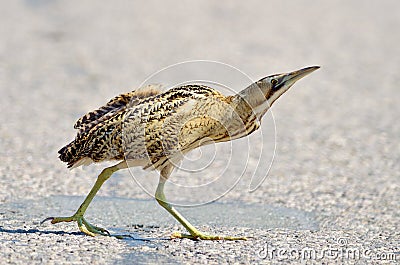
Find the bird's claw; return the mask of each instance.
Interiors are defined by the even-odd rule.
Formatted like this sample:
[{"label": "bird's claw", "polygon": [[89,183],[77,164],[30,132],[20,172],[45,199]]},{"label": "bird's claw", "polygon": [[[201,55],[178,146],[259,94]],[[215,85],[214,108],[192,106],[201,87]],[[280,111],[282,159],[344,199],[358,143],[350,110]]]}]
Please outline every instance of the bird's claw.
[{"label": "bird's claw", "polygon": [[81,232],[91,236],[101,235],[106,236],[110,236],[110,234],[106,229],[92,225],[83,218],[83,216],[74,214],[76,215],[74,215],[69,217],[49,217],[43,220],[40,224],[42,224],[47,221],[51,221],[52,224],[54,224],[62,222],[69,222],[76,221]]},{"label": "bird's claw", "polygon": [[181,238],[179,239],[186,238],[194,240],[229,240],[233,241],[238,240],[247,240],[247,238],[245,237],[237,237],[225,236],[213,235],[209,235],[201,233],[199,233],[195,235],[187,234],[183,234],[179,232],[174,232],[171,236],[172,239],[177,238]]},{"label": "bird's claw", "polygon": [[46,222],[48,221],[52,221],[55,217],[47,217],[47,218],[41,221],[40,224],[41,225]]}]

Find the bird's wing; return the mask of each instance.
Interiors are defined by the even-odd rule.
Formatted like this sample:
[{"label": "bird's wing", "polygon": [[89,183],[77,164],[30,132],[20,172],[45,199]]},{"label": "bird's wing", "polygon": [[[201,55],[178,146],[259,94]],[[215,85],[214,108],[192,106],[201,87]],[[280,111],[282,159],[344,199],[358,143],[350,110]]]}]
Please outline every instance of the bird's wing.
[{"label": "bird's wing", "polygon": [[76,167],[84,164],[88,164],[94,161],[96,162],[109,159],[120,159],[123,155],[121,152],[121,124],[125,111],[136,104],[141,100],[161,93],[161,85],[149,85],[140,88],[134,91],[122,94],[112,99],[105,105],[85,115],[77,121],[74,127],[79,130],[74,141],[59,150],[60,158],[63,162],[67,162],[69,167]]},{"label": "bird's wing", "polygon": [[161,93],[161,85],[151,84],[130,92],[119,95],[110,100],[107,104],[97,109],[86,114],[76,121],[74,128],[80,131],[86,131],[90,130],[94,126],[111,115],[125,108],[129,105],[134,104],[136,98],[137,100],[145,98],[156,95]]},{"label": "bird's wing", "polygon": [[219,102],[225,100],[225,97],[217,91],[209,87],[195,84],[191,84],[173,88],[150,100],[140,100],[130,108],[125,114],[122,126],[125,152],[125,156],[131,159],[145,155],[152,161],[147,167],[153,165],[155,169],[163,164],[166,160],[179,153],[189,151],[194,148],[195,144],[207,137],[214,138],[215,127],[219,126],[219,117],[224,114],[219,107]]}]

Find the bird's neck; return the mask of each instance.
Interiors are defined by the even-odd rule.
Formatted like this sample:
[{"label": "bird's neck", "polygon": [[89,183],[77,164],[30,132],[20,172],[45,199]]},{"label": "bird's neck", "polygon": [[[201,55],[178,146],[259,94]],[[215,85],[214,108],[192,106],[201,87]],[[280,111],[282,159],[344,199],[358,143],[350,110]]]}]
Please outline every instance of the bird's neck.
[{"label": "bird's neck", "polygon": [[250,134],[254,131],[259,128],[260,124],[258,119],[251,106],[240,94],[235,95],[227,97],[227,101],[229,102],[230,108],[225,108],[226,112],[222,114],[221,118],[223,129],[229,136],[229,138],[224,137],[222,141],[232,140],[241,138]]},{"label": "bird's neck", "polygon": [[259,109],[263,107],[266,102],[265,97],[260,89],[261,88],[254,83],[249,86],[236,94],[232,98],[232,105],[235,110],[242,118],[242,119],[251,116],[256,115],[259,119],[262,117],[258,117],[258,114],[265,111]]}]

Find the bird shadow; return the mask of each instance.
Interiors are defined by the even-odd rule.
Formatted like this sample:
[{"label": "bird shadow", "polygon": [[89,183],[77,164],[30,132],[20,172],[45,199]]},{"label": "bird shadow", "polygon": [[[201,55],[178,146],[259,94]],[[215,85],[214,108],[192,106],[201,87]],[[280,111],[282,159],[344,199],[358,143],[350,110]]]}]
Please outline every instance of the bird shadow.
[{"label": "bird shadow", "polygon": [[[5,228],[0,226],[0,233],[19,234],[29,234],[50,235],[61,235],[82,236],[88,236],[81,232],[68,232],[60,230],[54,231],[55,230],[51,230],[27,229],[11,229]],[[142,242],[153,242],[157,241],[170,240],[169,238],[143,238],[135,237],[129,234],[113,234],[109,236],[125,241],[130,244]]]},{"label": "bird shadow", "polygon": [[59,230],[60,231],[50,231],[35,229],[9,229],[1,227],[0,228],[0,233],[20,234],[46,234],[65,235],[83,235],[83,233],[79,232],[67,232]]}]

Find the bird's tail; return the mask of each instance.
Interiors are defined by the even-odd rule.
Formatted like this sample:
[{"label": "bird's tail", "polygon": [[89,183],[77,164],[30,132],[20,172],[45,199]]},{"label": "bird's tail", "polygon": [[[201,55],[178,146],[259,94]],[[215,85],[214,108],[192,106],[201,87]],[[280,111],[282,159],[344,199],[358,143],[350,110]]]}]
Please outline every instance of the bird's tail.
[{"label": "bird's tail", "polygon": [[93,162],[90,158],[81,155],[78,149],[78,146],[75,141],[75,140],[70,143],[62,148],[58,151],[59,155],[59,159],[67,164],[70,169],[83,165],[87,165]]}]

